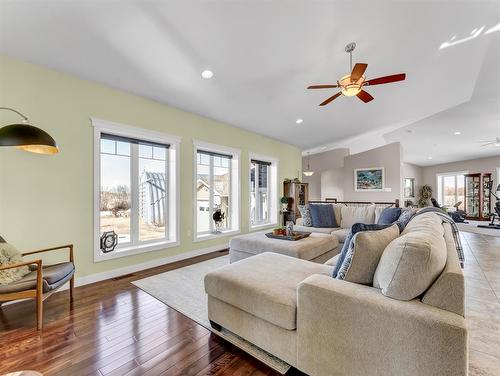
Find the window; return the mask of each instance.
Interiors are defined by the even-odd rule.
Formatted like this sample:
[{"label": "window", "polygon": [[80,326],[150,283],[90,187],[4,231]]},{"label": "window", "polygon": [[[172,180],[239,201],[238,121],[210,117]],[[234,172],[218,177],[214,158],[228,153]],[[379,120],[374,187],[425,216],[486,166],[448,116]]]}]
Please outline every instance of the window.
[{"label": "window", "polygon": [[[239,151],[220,146],[196,142],[195,147],[195,216],[196,240],[202,240],[223,234],[239,231],[239,174],[238,170],[239,162]],[[219,215],[219,221],[214,221],[214,216]]]},{"label": "window", "polygon": [[[95,250],[94,257],[96,261],[165,248],[177,244],[177,219],[176,152],[178,148],[178,140],[156,132],[150,132],[136,128],[121,126],[92,118],[95,129],[95,159],[94,163],[95,173]],[[101,246],[101,236],[114,232],[117,236],[117,246],[109,252]]]},{"label": "window", "polygon": [[464,175],[468,172],[459,172],[455,173],[438,174],[437,176],[438,188],[438,192],[437,194],[439,205],[452,208],[456,203],[461,202],[459,209],[464,210],[464,187],[465,179]]},{"label": "window", "polygon": [[277,161],[271,158],[262,156],[251,155],[250,160],[250,226],[253,227],[275,224],[277,223]]}]

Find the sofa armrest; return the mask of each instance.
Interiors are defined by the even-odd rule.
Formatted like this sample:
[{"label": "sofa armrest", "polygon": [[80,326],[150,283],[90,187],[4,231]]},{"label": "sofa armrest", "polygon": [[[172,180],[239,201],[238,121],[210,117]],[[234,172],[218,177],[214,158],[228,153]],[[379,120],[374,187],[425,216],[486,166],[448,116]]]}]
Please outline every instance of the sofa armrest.
[{"label": "sofa armrest", "polygon": [[298,287],[297,330],[298,334],[298,369],[312,375],[410,375],[467,375],[467,331],[464,318],[454,313],[423,304],[419,300],[407,301],[394,300],[383,295],[378,289],[334,279],[327,276],[313,275],[302,282]]}]

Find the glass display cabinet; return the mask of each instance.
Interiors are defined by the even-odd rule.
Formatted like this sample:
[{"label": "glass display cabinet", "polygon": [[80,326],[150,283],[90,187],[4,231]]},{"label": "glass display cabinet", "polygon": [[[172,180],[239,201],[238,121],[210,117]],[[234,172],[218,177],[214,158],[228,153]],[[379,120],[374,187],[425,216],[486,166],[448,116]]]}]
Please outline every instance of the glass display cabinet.
[{"label": "glass display cabinet", "polygon": [[465,209],[468,219],[477,220],[489,220],[491,212],[491,204],[490,195],[488,187],[492,177],[492,173],[475,173],[465,175]]}]

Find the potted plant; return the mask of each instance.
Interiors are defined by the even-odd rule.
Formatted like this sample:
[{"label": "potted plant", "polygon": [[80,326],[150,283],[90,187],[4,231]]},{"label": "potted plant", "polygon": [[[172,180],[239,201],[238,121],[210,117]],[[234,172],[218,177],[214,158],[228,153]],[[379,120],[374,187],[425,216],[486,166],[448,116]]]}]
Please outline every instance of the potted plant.
[{"label": "potted plant", "polygon": [[280,203],[282,204],[282,211],[286,211],[288,207],[288,203],[289,201],[288,197],[284,196],[280,199]]},{"label": "potted plant", "polygon": [[418,203],[418,207],[422,208],[425,207],[429,206],[429,201],[432,196],[432,188],[428,185],[424,185],[420,188],[419,192]]}]

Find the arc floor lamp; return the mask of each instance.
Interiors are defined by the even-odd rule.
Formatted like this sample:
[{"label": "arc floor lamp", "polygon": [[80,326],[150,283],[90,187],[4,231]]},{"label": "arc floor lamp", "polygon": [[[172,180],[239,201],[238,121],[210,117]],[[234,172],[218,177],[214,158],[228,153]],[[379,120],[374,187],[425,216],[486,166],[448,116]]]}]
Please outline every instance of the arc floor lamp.
[{"label": "arc floor lamp", "polygon": [[55,141],[48,133],[41,129],[28,124],[29,121],[27,117],[18,111],[8,107],[0,107],[0,110],[6,110],[14,112],[23,118],[22,123],[11,124],[0,128],[0,146],[6,146],[15,147],[22,150],[34,153],[51,155],[60,152]]}]

